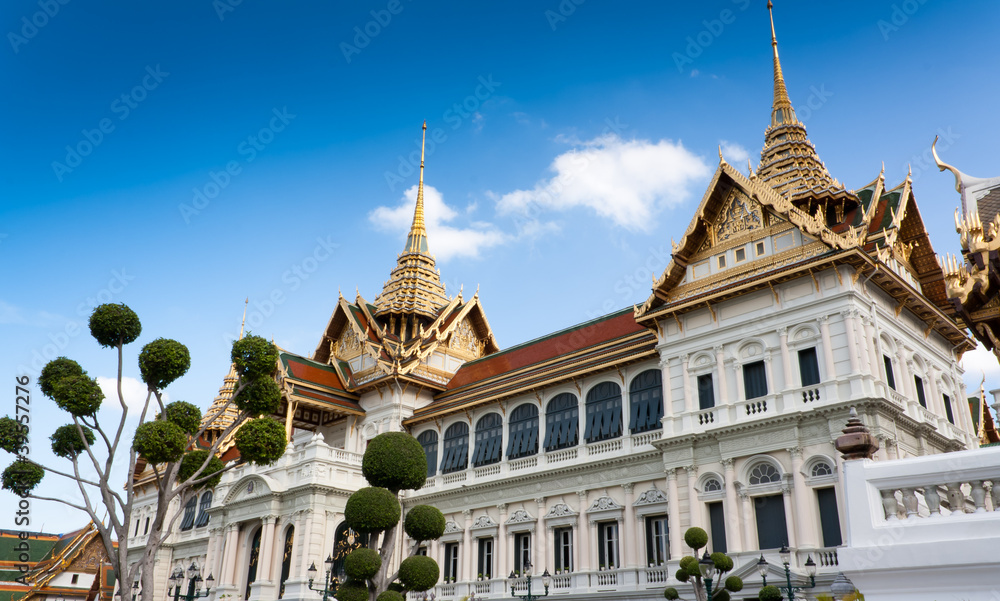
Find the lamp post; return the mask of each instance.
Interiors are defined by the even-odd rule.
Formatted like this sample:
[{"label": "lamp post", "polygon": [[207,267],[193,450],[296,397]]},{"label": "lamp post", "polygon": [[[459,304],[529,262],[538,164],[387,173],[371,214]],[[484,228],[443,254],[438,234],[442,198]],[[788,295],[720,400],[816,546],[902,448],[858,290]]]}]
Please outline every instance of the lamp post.
[{"label": "lamp post", "polygon": [[699,560],[698,565],[703,580],[704,580],[706,588],[706,599],[712,600],[712,582],[716,572],[716,567],[707,550],[706,550],[701,560]]},{"label": "lamp post", "polygon": [[843,572],[839,572],[837,576],[831,585],[831,595],[837,600],[842,600],[856,591],[856,589],[852,582],[847,578]]},{"label": "lamp post", "polygon": [[[810,580],[810,585],[803,585],[793,586],[791,580],[790,561],[791,557],[791,553],[787,546],[783,545],[779,552],[780,559],[784,567],[786,578],[786,587],[779,587],[786,592],[789,601],[795,601],[795,591],[810,589],[815,587],[815,583],[816,565],[810,555],[804,565],[806,572]],[[766,575],[768,568],[768,564],[762,554],[760,559],[757,563],[758,570],[761,575],[766,587]]]},{"label": "lamp post", "polygon": [[[214,578],[211,574],[204,581],[206,587],[204,591],[201,590],[202,580],[198,566],[192,562],[187,571],[187,593],[182,597],[186,601],[192,601],[195,599],[208,596],[214,583]],[[185,573],[183,569],[178,566],[171,575],[168,581],[168,598],[169,596],[169,588],[173,588],[173,596],[174,601],[178,601],[181,597],[181,588],[185,580]],[[138,588],[138,583],[133,584],[133,601]]]},{"label": "lamp post", "polygon": [[325,561],[326,569],[322,588],[314,588],[313,583],[317,574],[317,569],[314,562],[310,566],[307,571],[308,575],[308,589],[321,593],[324,601],[328,601],[329,597],[335,593],[339,585],[338,580],[334,574],[332,569],[334,561],[331,554]]},{"label": "lamp post", "polygon": [[544,591],[544,595],[533,595],[531,588],[531,579],[532,581],[531,570],[532,566],[529,559],[523,566],[526,573],[527,587],[527,593],[524,595],[517,595],[515,591],[515,586],[518,579],[515,575],[513,571],[509,574],[508,580],[511,590],[512,597],[531,601],[539,598],[549,596],[549,589],[551,582],[551,577],[547,569],[543,572],[542,577]]}]

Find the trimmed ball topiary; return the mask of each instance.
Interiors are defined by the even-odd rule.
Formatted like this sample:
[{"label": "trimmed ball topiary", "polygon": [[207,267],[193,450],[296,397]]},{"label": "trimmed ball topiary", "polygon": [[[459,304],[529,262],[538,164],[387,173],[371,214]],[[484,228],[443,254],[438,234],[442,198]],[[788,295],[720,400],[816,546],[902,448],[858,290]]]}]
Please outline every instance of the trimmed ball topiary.
[{"label": "trimmed ball topiary", "polygon": [[17,453],[27,442],[27,427],[9,416],[5,416],[0,419],[0,448],[10,453]]},{"label": "trimmed ball topiary", "polygon": [[266,376],[252,381],[241,389],[234,398],[234,402],[238,408],[252,416],[269,415],[277,412],[280,405],[281,392],[277,383],[271,377]]},{"label": "trimmed ball topiary", "polygon": [[426,505],[416,505],[408,511],[404,521],[404,530],[409,537],[417,541],[436,540],[443,534],[446,521],[442,512],[434,506]]},{"label": "trimmed ball topiary", "polygon": [[377,551],[373,549],[362,547],[352,551],[346,556],[344,565],[345,571],[348,577],[362,581],[370,579],[376,575],[381,567],[382,561]]},{"label": "trimmed ball topiary", "polygon": [[761,588],[758,594],[758,601],[779,601],[783,598],[780,591],[776,586],[768,585]]},{"label": "trimmed ball topiary", "polygon": [[35,463],[20,456],[9,466],[4,470],[0,479],[0,484],[2,488],[11,491],[18,496],[25,497],[38,485],[44,476],[44,471],[42,467]]},{"label": "trimmed ball topiary", "polygon": [[693,556],[684,556],[679,562],[679,567],[686,570],[692,563],[697,563],[697,558]]},{"label": "trimmed ball topiary", "polygon": [[338,601],[369,601],[369,591],[368,586],[365,582],[351,579],[348,579],[338,587],[334,595]]},{"label": "trimmed ball topiary", "polygon": [[737,576],[729,576],[725,581],[724,586],[726,590],[733,592],[738,592],[742,590],[744,585],[742,579]]},{"label": "trimmed ball topiary", "polygon": [[731,597],[730,592],[724,589],[716,589],[713,593],[712,597],[712,601],[731,601]]},{"label": "trimmed ball topiary", "polygon": [[38,379],[38,383],[43,394],[52,399],[53,388],[56,382],[68,376],[85,376],[86,372],[76,361],[63,357],[59,357],[51,361],[42,369]]},{"label": "trimmed ball topiary", "polygon": [[94,309],[89,320],[89,327],[92,335],[102,347],[116,347],[120,344],[128,344],[136,340],[141,333],[141,324],[137,314],[124,304],[113,304],[109,303],[100,305]]},{"label": "trimmed ball topiary", "polygon": [[399,568],[399,580],[408,590],[420,592],[425,591],[436,585],[440,575],[439,567],[432,557],[416,555],[407,558],[402,561]]},{"label": "trimmed ball topiary", "polygon": [[728,557],[725,553],[719,552],[714,552],[710,556],[717,570],[722,573],[725,573],[731,570],[734,566],[732,559]]},{"label": "trimmed ball topiary", "polygon": [[363,474],[371,485],[386,488],[393,491],[419,489],[426,479],[427,471],[426,456],[420,443],[412,436],[403,432],[389,432],[378,435],[370,441],[364,454],[362,464]]},{"label": "trimmed ball topiary", "polygon": [[349,497],[345,507],[345,519],[349,526],[357,532],[366,533],[382,531],[398,523],[401,515],[400,505],[395,494],[385,488],[373,487],[366,487],[358,490]]},{"label": "trimmed ball topiary", "polygon": [[663,595],[665,599],[672,601],[679,599],[679,594],[676,588],[671,587],[667,587],[664,591]]},{"label": "trimmed ball topiary", "polygon": [[239,375],[249,380],[254,380],[268,376],[275,371],[278,358],[278,351],[274,344],[259,336],[247,335],[233,343],[232,347],[231,356],[233,362]]},{"label": "trimmed ball topiary", "polygon": [[681,582],[685,583],[689,581],[690,575],[685,568],[679,568],[675,573],[675,579]]},{"label": "trimmed ball topiary", "polygon": [[[55,455],[65,458],[74,458],[86,450],[87,446],[93,445],[96,439],[92,430],[88,426],[79,425],[83,432],[83,437],[82,439],[75,423],[58,427],[50,438],[52,451]],[[86,440],[86,446],[84,443],[84,437]]]},{"label": "trimmed ball topiary", "polygon": [[51,397],[59,407],[75,416],[89,416],[95,414],[99,409],[104,398],[104,394],[95,380],[83,375],[63,377],[53,384]]},{"label": "trimmed ball topiary", "polygon": [[696,551],[704,547],[708,541],[708,537],[707,533],[704,529],[697,527],[691,527],[685,532],[684,537],[685,543],[690,547]]},{"label": "trimmed ball topiary", "polygon": [[377,596],[376,601],[405,601],[405,596],[399,591],[389,589],[384,591]]},{"label": "trimmed ball topiary", "polygon": [[[200,449],[188,452],[182,457],[178,472],[178,480],[183,483],[198,471],[209,456],[209,451]],[[214,488],[220,481],[225,464],[217,457],[213,455],[203,471],[199,475],[198,479],[212,475],[210,479],[197,486],[198,489],[207,488]]]},{"label": "trimmed ball topiary", "polygon": [[174,401],[165,406],[164,415],[167,421],[171,422],[177,425],[186,433],[192,435],[196,434],[201,427],[202,414],[199,408],[192,404],[182,401]]},{"label": "trimmed ball topiary", "polygon": [[248,462],[259,465],[269,465],[274,463],[283,455],[287,444],[284,426],[270,417],[261,417],[245,421],[236,432],[234,439],[236,445],[242,457]]},{"label": "trimmed ball topiary", "polygon": [[174,340],[159,338],[145,345],[139,355],[139,364],[141,377],[150,389],[162,389],[186,373],[190,366],[190,355],[188,349],[182,344]]},{"label": "trimmed ball topiary", "polygon": [[137,453],[151,463],[157,464],[173,462],[181,459],[188,442],[188,437],[176,424],[163,420],[155,420],[138,425],[134,438],[133,447]]}]

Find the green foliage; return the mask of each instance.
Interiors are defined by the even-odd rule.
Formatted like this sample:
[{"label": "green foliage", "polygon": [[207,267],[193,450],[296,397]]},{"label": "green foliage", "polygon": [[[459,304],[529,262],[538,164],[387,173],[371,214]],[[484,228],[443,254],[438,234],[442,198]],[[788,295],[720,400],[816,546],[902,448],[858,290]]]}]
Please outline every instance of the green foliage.
[{"label": "green foliage", "polygon": [[768,585],[761,588],[758,594],[758,601],[780,601],[782,597],[780,590],[776,586]]},{"label": "green foliage", "polygon": [[[405,601],[405,597],[401,591],[390,589],[384,591],[377,596],[376,601]],[[398,584],[397,582],[392,584]]]},{"label": "green foliage", "polygon": [[725,581],[724,586],[726,590],[733,592],[738,592],[742,590],[744,585],[742,579],[737,576],[729,576]]},{"label": "green foliage", "polygon": [[66,376],[54,383],[51,396],[59,407],[77,417],[92,415],[96,413],[105,397],[96,380],[83,375],[84,376]]},{"label": "green foliage", "polygon": [[275,371],[278,358],[278,349],[271,343],[260,336],[248,335],[234,342],[232,346],[231,358],[239,375],[249,380],[254,380],[269,376]]},{"label": "green foliage", "polygon": [[182,401],[175,401],[166,405],[164,412],[166,420],[175,424],[181,428],[184,432],[190,435],[195,435],[200,428],[202,418],[202,414],[199,408],[192,404]]},{"label": "green foliage", "polygon": [[334,597],[339,601],[368,601],[369,597],[369,592],[368,585],[363,581],[348,579],[338,587]]},{"label": "green foliage", "polygon": [[155,464],[169,463],[180,460],[188,443],[188,437],[178,425],[165,420],[155,420],[138,425],[134,437],[133,448],[148,461]]},{"label": "green foliage", "polygon": [[48,397],[52,398],[55,383],[68,376],[85,376],[86,372],[77,362],[65,357],[60,357],[49,362],[42,370],[38,379],[38,383],[43,394]]},{"label": "green foliage", "polygon": [[724,589],[717,589],[713,591],[712,600],[715,601],[731,601],[731,597],[730,592]]},{"label": "green foliage", "polygon": [[398,573],[400,582],[410,591],[425,591],[436,585],[440,575],[439,567],[432,557],[416,555],[406,558],[401,562]]},{"label": "green foliage", "polygon": [[423,486],[427,472],[426,456],[420,443],[412,436],[403,432],[389,432],[378,435],[370,441],[363,457],[362,468],[363,474],[372,486],[383,487],[393,491],[418,489]]},{"label": "green foliage", "polygon": [[[75,423],[58,427],[50,438],[52,451],[57,456],[65,458],[74,458],[86,450],[87,446],[93,445],[96,439],[92,430],[88,426],[79,425],[83,432],[83,437],[82,439]],[[86,446],[84,443],[84,437],[86,440]]]},{"label": "green foliage", "polygon": [[236,432],[234,440],[242,458],[251,463],[259,465],[270,465],[277,461],[285,451],[287,441],[284,426],[270,417],[262,417],[245,421]]},{"label": "green foliage", "polygon": [[9,416],[0,418],[0,448],[11,453],[17,453],[27,442],[27,427]]},{"label": "green foliage", "polygon": [[684,537],[685,543],[690,547],[696,551],[706,546],[708,539],[707,533],[704,529],[697,527],[691,527],[685,532]]},{"label": "green foliage", "polygon": [[679,567],[686,570],[693,564],[697,565],[698,558],[691,556],[683,556],[679,563]]},{"label": "green foliage", "polygon": [[379,553],[376,550],[365,547],[352,550],[345,558],[344,567],[346,573],[349,578],[361,581],[373,578],[378,572],[382,563]]},{"label": "green foliage", "polygon": [[252,416],[269,415],[277,412],[280,405],[281,392],[277,383],[269,377],[262,377],[244,386],[234,398],[234,402],[238,408]]},{"label": "green foliage", "polygon": [[141,324],[137,314],[124,304],[102,304],[94,309],[89,320],[89,326],[92,335],[102,347],[116,347],[120,344],[128,344],[137,339],[141,332]]},{"label": "green foliage", "polygon": [[186,373],[190,366],[190,355],[188,350],[183,344],[171,339],[158,338],[144,346],[139,355],[139,364],[141,377],[150,389],[162,389]]},{"label": "green foliage", "polygon": [[723,574],[732,570],[734,566],[732,559],[728,557],[725,553],[719,552],[714,552],[710,556],[717,570]]},{"label": "green foliage", "polygon": [[443,534],[446,521],[442,512],[434,506],[426,505],[416,505],[410,509],[405,518],[404,525],[404,530],[409,537],[417,541],[436,540]]},{"label": "green foliage", "polygon": [[44,471],[42,467],[35,463],[20,456],[9,466],[4,470],[0,479],[3,489],[9,490],[22,497],[26,496],[37,486],[44,476]]},{"label": "green foliage", "polygon": [[[351,528],[360,533],[367,533],[383,531],[399,522],[401,515],[400,505],[395,494],[385,488],[375,487],[366,487],[358,490],[349,497],[345,507],[345,520]],[[404,579],[403,583],[411,590],[418,590],[410,588]]]},{"label": "green foliage", "polygon": [[[181,483],[185,481],[195,474],[209,456],[209,451],[199,449],[185,453],[181,461],[178,471],[178,479]],[[211,475],[214,476],[198,486],[197,489],[208,488],[213,488],[221,481],[222,471],[225,467],[224,463],[217,457],[213,455],[208,464],[198,477],[198,479]]]},{"label": "green foliage", "polygon": [[394,591],[402,593],[405,593],[406,591],[405,587],[398,581],[395,581],[390,583],[387,587],[387,591]]},{"label": "green foliage", "polygon": [[673,601],[679,599],[679,594],[676,588],[671,587],[667,587],[663,593],[664,598],[668,600]]},{"label": "green foliage", "polygon": [[675,577],[678,581],[686,583],[690,579],[690,575],[687,570],[683,568],[679,568],[675,573]]}]

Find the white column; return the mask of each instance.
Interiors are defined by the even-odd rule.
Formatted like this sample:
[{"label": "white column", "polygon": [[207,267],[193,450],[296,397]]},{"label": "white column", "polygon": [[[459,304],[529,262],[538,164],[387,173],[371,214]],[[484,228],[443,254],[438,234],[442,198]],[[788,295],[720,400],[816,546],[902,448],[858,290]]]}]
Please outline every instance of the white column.
[{"label": "white column", "polygon": [[826,371],[826,378],[831,380],[837,377],[833,356],[833,352],[829,326],[829,316],[825,315],[819,318],[819,319]]},{"label": "white column", "polygon": [[720,404],[734,404],[734,399],[731,399],[728,392],[728,378],[725,369],[725,362],[724,347],[721,345],[714,347],[717,365],[717,369],[719,376],[719,394]]},{"label": "white column", "polygon": [[[299,578],[304,579],[308,578],[307,570],[310,563],[310,557],[313,552],[310,542],[313,525],[313,512],[310,508],[303,511],[305,518],[305,525],[302,531],[302,543],[301,552],[302,562],[299,568]],[[317,559],[321,562],[325,560],[325,556],[321,556]]]},{"label": "white column", "polygon": [[759,549],[759,545],[755,533],[755,514],[752,509],[749,495],[744,487],[740,487],[737,492],[739,497],[742,510],[741,515],[743,527],[743,534],[744,550],[750,550]]},{"label": "white column", "polygon": [[864,327],[866,343],[867,343],[870,361],[869,364],[871,374],[877,379],[880,378],[882,357],[879,355],[878,350],[876,337],[874,323],[870,317],[866,317],[863,323]]},{"label": "white column", "polygon": [[624,567],[634,567],[637,565],[636,556],[636,526],[635,513],[633,505],[633,493],[634,483],[627,483],[622,485],[625,493],[624,514],[624,522],[620,545],[624,551]]},{"label": "white column", "polygon": [[802,464],[802,448],[795,447],[787,449],[791,457],[792,476],[793,476],[792,488],[796,529],[798,536],[798,546],[808,548],[819,547],[812,518],[814,513],[810,501],[810,490],[806,485],[804,477],[801,472]]},{"label": "white column", "polygon": [[870,355],[870,337],[868,333],[869,326],[868,317],[861,313],[860,318],[861,324],[860,331],[862,338],[862,344],[859,345],[861,354],[861,369],[863,373],[868,374],[872,373],[872,358]]},{"label": "white column", "polygon": [[767,382],[770,394],[776,392],[776,386],[773,374],[772,355],[770,351],[766,351],[763,360],[765,364],[765,371]]},{"label": "white column", "polygon": [[668,417],[673,415],[672,390],[670,374],[670,359],[661,357],[659,364],[661,372],[661,378],[662,394],[664,410],[664,416]]},{"label": "white column", "polygon": [[676,468],[668,468],[666,472],[668,499],[668,518],[669,532],[670,558],[678,559],[683,556],[681,541],[683,537],[680,522],[680,506]]},{"label": "white column", "polygon": [[510,570],[508,561],[507,530],[506,520],[507,520],[507,503],[501,503],[496,506],[499,511],[499,524],[497,544],[498,547],[497,552],[497,572],[494,577],[504,578],[508,575]]},{"label": "white column", "polygon": [[686,475],[687,495],[688,493],[689,525],[692,527],[701,527],[701,504],[697,497],[697,493],[695,487],[698,468],[695,466],[685,466],[683,469]]},{"label": "white column", "polygon": [[736,381],[737,392],[735,401],[737,402],[745,400],[746,396],[742,370],[742,363],[734,359],[732,363]]},{"label": "white column", "polygon": [[686,354],[681,358],[685,405],[685,411],[689,413],[694,411],[695,406],[689,372],[689,365],[690,355]]},{"label": "white column", "polygon": [[927,374],[929,389],[928,408],[937,415],[942,417],[946,416],[943,400],[937,385],[937,367],[929,365]]},{"label": "white column", "polygon": [[262,583],[271,581],[271,571],[273,555],[273,546],[276,523],[276,516],[263,516],[262,523],[262,535],[261,546],[258,561],[258,575],[257,580]]},{"label": "white column", "polygon": [[223,580],[224,585],[235,586],[235,582],[236,562],[239,549],[238,544],[239,530],[237,524],[230,524],[227,528],[226,541],[224,551],[224,558],[225,566]]},{"label": "white column", "polygon": [[586,571],[592,569],[590,558],[589,526],[586,515],[586,511],[588,506],[588,491],[582,490],[577,492],[579,500],[579,510],[577,531],[576,536],[577,540],[574,541],[574,571]]},{"label": "white column", "polygon": [[547,567],[547,552],[546,531],[543,518],[546,512],[545,507],[545,497],[539,497],[535,499],[537,510],[537,521],[535,541],[534,547],[535,551],[532,558],[533,574],[541,574]]},{"label": "white column", "polygon": [[461,554],[463,559],[457,581],[474,581],[473,558],[477,555],[472,547],[471,530],[471,510],[465,508],[462,512],[463,516],[463,526],[464,530]]},{"label": "white column", "polygon": [[790,389],[794,387],[792,376],[792,366],[791,362],[787,336],[787,327],[782,326],[778,328],[780,347],[780,352],[782,361],[783,379],[785,390]]},{"label": "white column", "polygon": [[850,364],[851,375],[855,375],[859,373],[858,351],[856,323],[855,317],[857,312],[853,309],[849,309],[841,312],[846,330]]},{"label": "white column", "polygon": [[600,567],[600,558],[599,554],[600,538],[598,534],[596,520],[588,520],[588,538],[590,542],[589,546],[590,552],[590,569],[597,571]]},{"label": "white column", "polygon": [[[295,529],[295,539],[293,542],[293,560],[289,575],[290,579],[295,578],[302,578],[307,572],[310,563],[310,559],[307,554],[305,542],[306,537],[306,533],[303,528],[303,516],[301,510],[293,515],[294,520],[293,525]],[[301,548],[301,552],[295,552]],[[329,548],[332,549],[332,543]],[[326,559],[323,556],[321,560]]]},{"label": "white column", "polygon": [[212,539],[211,552],[206,559],[206,563],[210,568],[210,573],[217,578],[216,582],[220,585],[223,584],[223,561],[224,547],[226,540],[226,536],[228,531],[226,527],[216,527],[212,529]]},{"label": "white column", "polygon": [[788,545],[791,549],[799,546],[796,534],[796,528],[792,504],[791,491],[791,484],[786,480],[782,486],[782,491],[785,519],[787,527]]},{"label": "white column", "polygon": [[726,492],[726,502],[725,509],[727,537],[727,545],[729,553],[738,553],[743,551],[739,522],[740,508],[737,501],[734,462],[735,461],[731,458],[721,460],[724,468],[724,472]]}]

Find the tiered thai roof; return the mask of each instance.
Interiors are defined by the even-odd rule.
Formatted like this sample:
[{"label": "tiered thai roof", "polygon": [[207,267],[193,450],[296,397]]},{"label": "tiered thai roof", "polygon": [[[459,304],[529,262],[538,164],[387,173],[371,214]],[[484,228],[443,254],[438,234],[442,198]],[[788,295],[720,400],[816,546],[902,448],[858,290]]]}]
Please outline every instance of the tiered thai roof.
[{"label": "tiered thai roof", "polygon": [[[0,586],[0,599],[18,601],[29,601],[34,598],[50,598],[79,599],[87,601],[110,601],[115,585],[114,573],[110,566],[103,542],[95,526],[91,523],[82,529],[61,535],[32,535],[28,541],[29,562],[15,562],[30,565],[27,574],[18,573],[14,560],[4,561],[8,556],[16,557],[19,552],[3,553],[7,547],[13,548],[21,540],[16,533],[4,533],[0,541],[0,578],[4,581]],[[53,579],[65,572],[78,573],[87,575],[75,585],[65,586],[52,586]],[[7,585],[20,577],[25,584]]]}]

